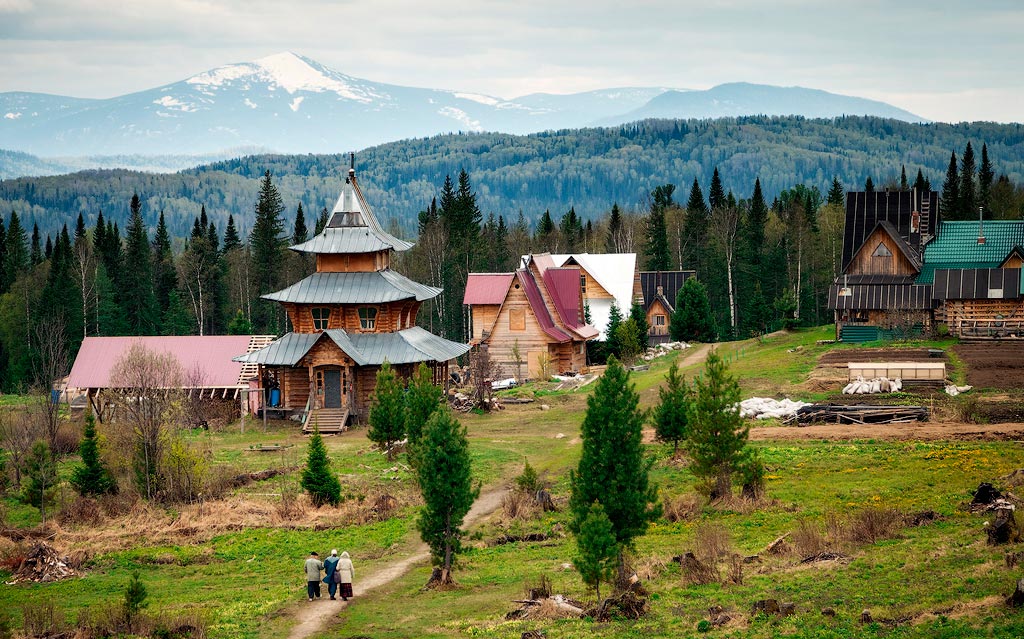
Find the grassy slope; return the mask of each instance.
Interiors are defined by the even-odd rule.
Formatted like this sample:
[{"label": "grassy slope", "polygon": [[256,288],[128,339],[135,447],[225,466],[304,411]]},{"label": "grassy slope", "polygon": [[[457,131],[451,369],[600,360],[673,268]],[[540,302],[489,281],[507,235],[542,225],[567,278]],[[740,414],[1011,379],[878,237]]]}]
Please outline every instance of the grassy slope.
[{"label": "grassy slope", "polygon": [[[896,629],[891,636],[1020,636],[1024,631],[1020,621],[992,602],[1019,576],[1003,567],[1002,550],[985,546],[979,518],[957,510],[979,481],[994,479],[1024,465],[1024,456],[1016,443],[940,444],[854,442],[841,444],[821,442],[779,445],[770,442],[759,445],[769,469],[768,490],[775,504],[749,514],[704,510],[698,521],[657,523],[637,545],[638,564],[651,567],[652,613],[642,621],[594,625],[584,621],[503,622],[503,616],[523,594],[523,584],[544,574],[552,578],[556,590],[581,599],[587,596],[575,572],[562,569],[575,552],[571,538],[557,537],[550,542],[487,547],[485,541],[504,531],[494,521],[476,530],[458,566],[459,589],[442,593],[420,591],[429,571],[425,565],[350,607],[327,636],[518,637],[525,629],[544,628],[550,637],[619,636],[685,636],[693,633],[709,604],[722,604],[736,616],[745,617],[752,601],[769,595],[797,603],[798,617],[775,622],[755,621],[711,633],[718,636],[757,637],[777,635],[875,637],[880,629],[853,622],[862,608],[870,608],[876,616],[893,618],[954,607],[939,617]],[[203,544],[168,547],[148,546],[96,556],[83,579],[56,584],[22,585],[0,589],[0,608],[15,611],[36,600],[58,601],[71,619],[78,609],[118,598],[132,570],[141,569],[155,608],[204,610],[212,622],[213,637],[282,637],[293,609],[301,615],[301,560],[309,549],[347,548],[365,576],[398,556],[416,539],[410,516],[364,526],[345,525],[325,531],[260,528],[226,532]],[[719,522],[729,530],[739,554],[754,554],[803,519],[820,522],[828,512],[842,513],[866,505],[886,505],[909,511],[936,510],[947,518],[939,524],[903,531],[901,538],[853,548],[850,564],[800,568],[792,558],[768,562],[766,575],[748,566],[743,586],[686,586],[670,557],[689,549],[698,522]],[[565,473],[578,459],[578,427],[588,390],[544,396],[550,410],[541,410],[539,403],[512,407],[493,416],[465,415],[477,477],[486,485],[504,483],[518,472],[524,457],[552,480],[555,497],[567,496]],[[831,335],[824,329],[718,347],[742,378],[745,394],[788,394],[798,386],[825,347],[814,343]],[[246,434],[196,434],[196,439],[209,447],[214,460],[250,470],[302,463],[305,442],[290,425],[273,425],[267,434],[250,424]],[[326,439],[336,465],[353,498],[383,484],[400,491],[410,489],[411,477],[403,469],[368,451],[363,431]],[[654,475],[665,497],[692,494],[694,480],[685,467],[668,463],[662,447],[651,447],[657,458]],[[633,378],[646,404],[657,400],[656,389],[668,365],[667,357]],[[514,522],[515,529],[558,533],[565,525],[563,512],[532,522]],[[295,476],[250,486],[242,491],[255,496],[276,492]],[[248,445],[273,442],[298,444],[282,453],[249,453]],[[838,620],[824,625],[818,611],[827,604],[840,612]],[[962,611],[957,604],[977,606]]]}]

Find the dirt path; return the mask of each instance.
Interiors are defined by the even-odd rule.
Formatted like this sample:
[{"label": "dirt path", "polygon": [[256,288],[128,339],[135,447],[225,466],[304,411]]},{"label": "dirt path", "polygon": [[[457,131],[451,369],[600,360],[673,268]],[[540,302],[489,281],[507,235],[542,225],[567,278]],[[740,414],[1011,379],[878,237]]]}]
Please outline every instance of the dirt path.
[{"label": "dirt path", "polygon": [[685,353],[683,357],[679,359],[678,364],[680,369],[692,366],[703,364],[711,352],[714,345],[710,344],[703,344]]},{"label": "dirt path", "polygon": [[[298,620],[287,637],[290,639],[304,639],[326,629],[329,624],[348,604],[340,599],[333,601],[326,598],[312,602],[305,602],[293,611]],[[429,549],[422,541],[409,551],[409,555],[399,560],[375,569],[371,575],[365,579],[358,579],[359,568],[356,566],[357,578],[353,586],[354,597],[364,596],[367,592],[391,582],[402,576],[416,565],[429,559]],[[507,489],[499,488],[483,492],[475,502],[466,517],[462,527],[467,528],[494,512],[500,507],[502,499],[507,493]]]},{"label": "dirt path", "polygon": [[828,440],[833,441],[863,440],[870,439],[889,441],[927,441],[1024,440],[1024,423],[980,424],[948,423],[909,423],[905,424],[867,424],[863,425],[827,424],[798,427],[794,426],[751,428],[750,439],[760,441]]}]

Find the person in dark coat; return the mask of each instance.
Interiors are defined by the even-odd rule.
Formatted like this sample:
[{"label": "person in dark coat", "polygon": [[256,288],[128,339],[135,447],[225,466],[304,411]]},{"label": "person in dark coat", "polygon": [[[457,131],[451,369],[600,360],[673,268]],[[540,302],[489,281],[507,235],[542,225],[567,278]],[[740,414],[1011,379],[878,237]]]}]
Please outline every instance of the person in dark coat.
[{"label": "person in dark coat", "polygon": [[323,562],[325,574],[323,582],[327,584],[330,597],[331,600],[335,600],[338,587],[340,580],[340,576],[337,572],[337,567],[339,562],[338,551],[333,549],[330,556]]},{"label": "person in dark coat", "polygon": [[306,576],[307,586],[307,593],[309,601],[320,597],[320,573],[324,566],[322,562],[318,558],[318,553],[312,550],[309,555],[304,564],[304,571]]}]

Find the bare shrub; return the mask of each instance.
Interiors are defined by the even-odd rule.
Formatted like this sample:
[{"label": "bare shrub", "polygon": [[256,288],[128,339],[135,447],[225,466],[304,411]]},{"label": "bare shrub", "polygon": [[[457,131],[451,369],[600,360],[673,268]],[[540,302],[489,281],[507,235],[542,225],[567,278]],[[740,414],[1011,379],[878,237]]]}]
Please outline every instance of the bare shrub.
[{"label": "bare shrub", "polygon": [[470,354],[470,377],[473,386],[474,402],[475,407],[487,411],[492,408],[491,400],[493,396],[492,382],[500,373],[500,367],[491,359],[487,344],[481,344]]},{"label": "bare shrub", "polygon": [[827,540],[834,544],[839,542],[847,538],[847,522],[835,512],[830,511],[825,514],[825,527]]},{"label": "bare shrub", "polygon": [[821,529],[818,524],[808,519],[802,519],[798,521],[796,530],[793,531],[790,537],[790,541],[796,553],[801,557],[806,557],[819,554],[825,551],[829,546]]},{"label": "bare shrub", "polygon": [[880,540],[892,538],[896,535],[898,530],[902,527],[903,517],[898,510],[878,507],[867,507],[851,514],[849,518],[848,527],[846,531],[848,539],[852,542],[873,544]]},{"label": "bare shrub", "polygon": [[523,492],[517,491],[511,491],[504,496],[501,503],[503,512],[506,518],[510,520],[514,520],[518,519],[527,520],[536,518],[540,511],[533,497]]},{"label": "bare shrub", "polygon": [[695,529],[693,541],[696,555],[703,560],[710,563],[716,562],[721,558],[732,554],[732,538],[727,529],[721,524],[713,522],[699,524]]},{"label": "bare shrub", "polygon": [[293,488],[283,488],[280,500],[275,503],[275,510],[278,518],[282,521],[289,522],[302,518],[307,513],[307,505],[305,501],[304,496]]},{"label": "bare shrub", "polygon": [[63,612],[58,610],[53,602],[44,600],[35,602],[22,608],[23,616],[23,636],[27,639],[42,639],[54,636],[59,636],[66,631],[68,625],[64,617]]},{"label": "bare shrub", "polygon": [[730,557],[729,566],[729,570],[727,578],[729,582],[738,585],[743,585],[743,561],[741,556],[735,554]]},{"label": "bare shrub", "polygon": [[127,491],[122,491],[117,494],[109,495],[102,495],[97,498],[99,505],[105,515],[112,518],[120,517],[133,511],[138,501],[138,495]]},{"label": "bare shrub", "polygon": [[716,564],[704,562],[697,558],[695,554],[691,552],[687,552],[679,559],[684,580],[689,584],[698,585],[710,584],[719,581],[720,576]]},{"label": "bare shrub", "polygon": [[69,502],[64,505],[59,515],[59,520],[62,525],[67,526],[79,526],[83,525],[94,526],[101,524],[104,520],[103,511],[99,503],[96,499],[79,495]]},{"label": "bare shrub", "polygon": [[637,577],[644,581],[650,581],[660,577],[666,566],[666,562],[664,558],[656,556],[648,556],[636,560],[634,566]]},{"label": "bare shrub", "polygon": [[673,523],[695,519],[700,513],[702,509],[702,501],[697,494],[688,494],[675,497],[666,497],[663,502],[663,514],[666,520]]},{"label": "bare shrub", "polygon": [[[34,365],[35,381],[37,389],[38,407],[36,414],[40,421],[52,454],[57,455],[63,454],[58,441],[58,435],[61,424],[59,410],[59,404],[52,401],[51,392],[59,379],[69,372],[71,360],[65,335],[66,324],[62,317],[57,316],[37,325],[34,331],[36,354]],[[73,450],[78,445],[75,440]]]},{"label": "bare shrub", "polygon": [[35,441],[44,437],[39,421],[32,418],[32,414],[27,410],[12,411],[5,410],[0,412],[0,443],[9,455],[10,464],[14,473],[14,488],[20,485],[25,462]]}]

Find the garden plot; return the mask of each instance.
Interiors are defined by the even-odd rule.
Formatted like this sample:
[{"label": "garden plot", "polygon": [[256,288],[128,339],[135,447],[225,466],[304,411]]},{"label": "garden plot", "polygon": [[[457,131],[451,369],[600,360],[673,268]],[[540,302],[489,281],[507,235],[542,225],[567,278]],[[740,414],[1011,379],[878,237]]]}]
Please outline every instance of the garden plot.
[{"label": "garden plot", "polygon": [[967,383],[977,388],[989,388],[1009,390],[1024,389],[1024,343],[1016,342],[1001,342],[997,343],[981,343],[961,344],[953,347],[954,352],[965,364],[967,376]]}]

